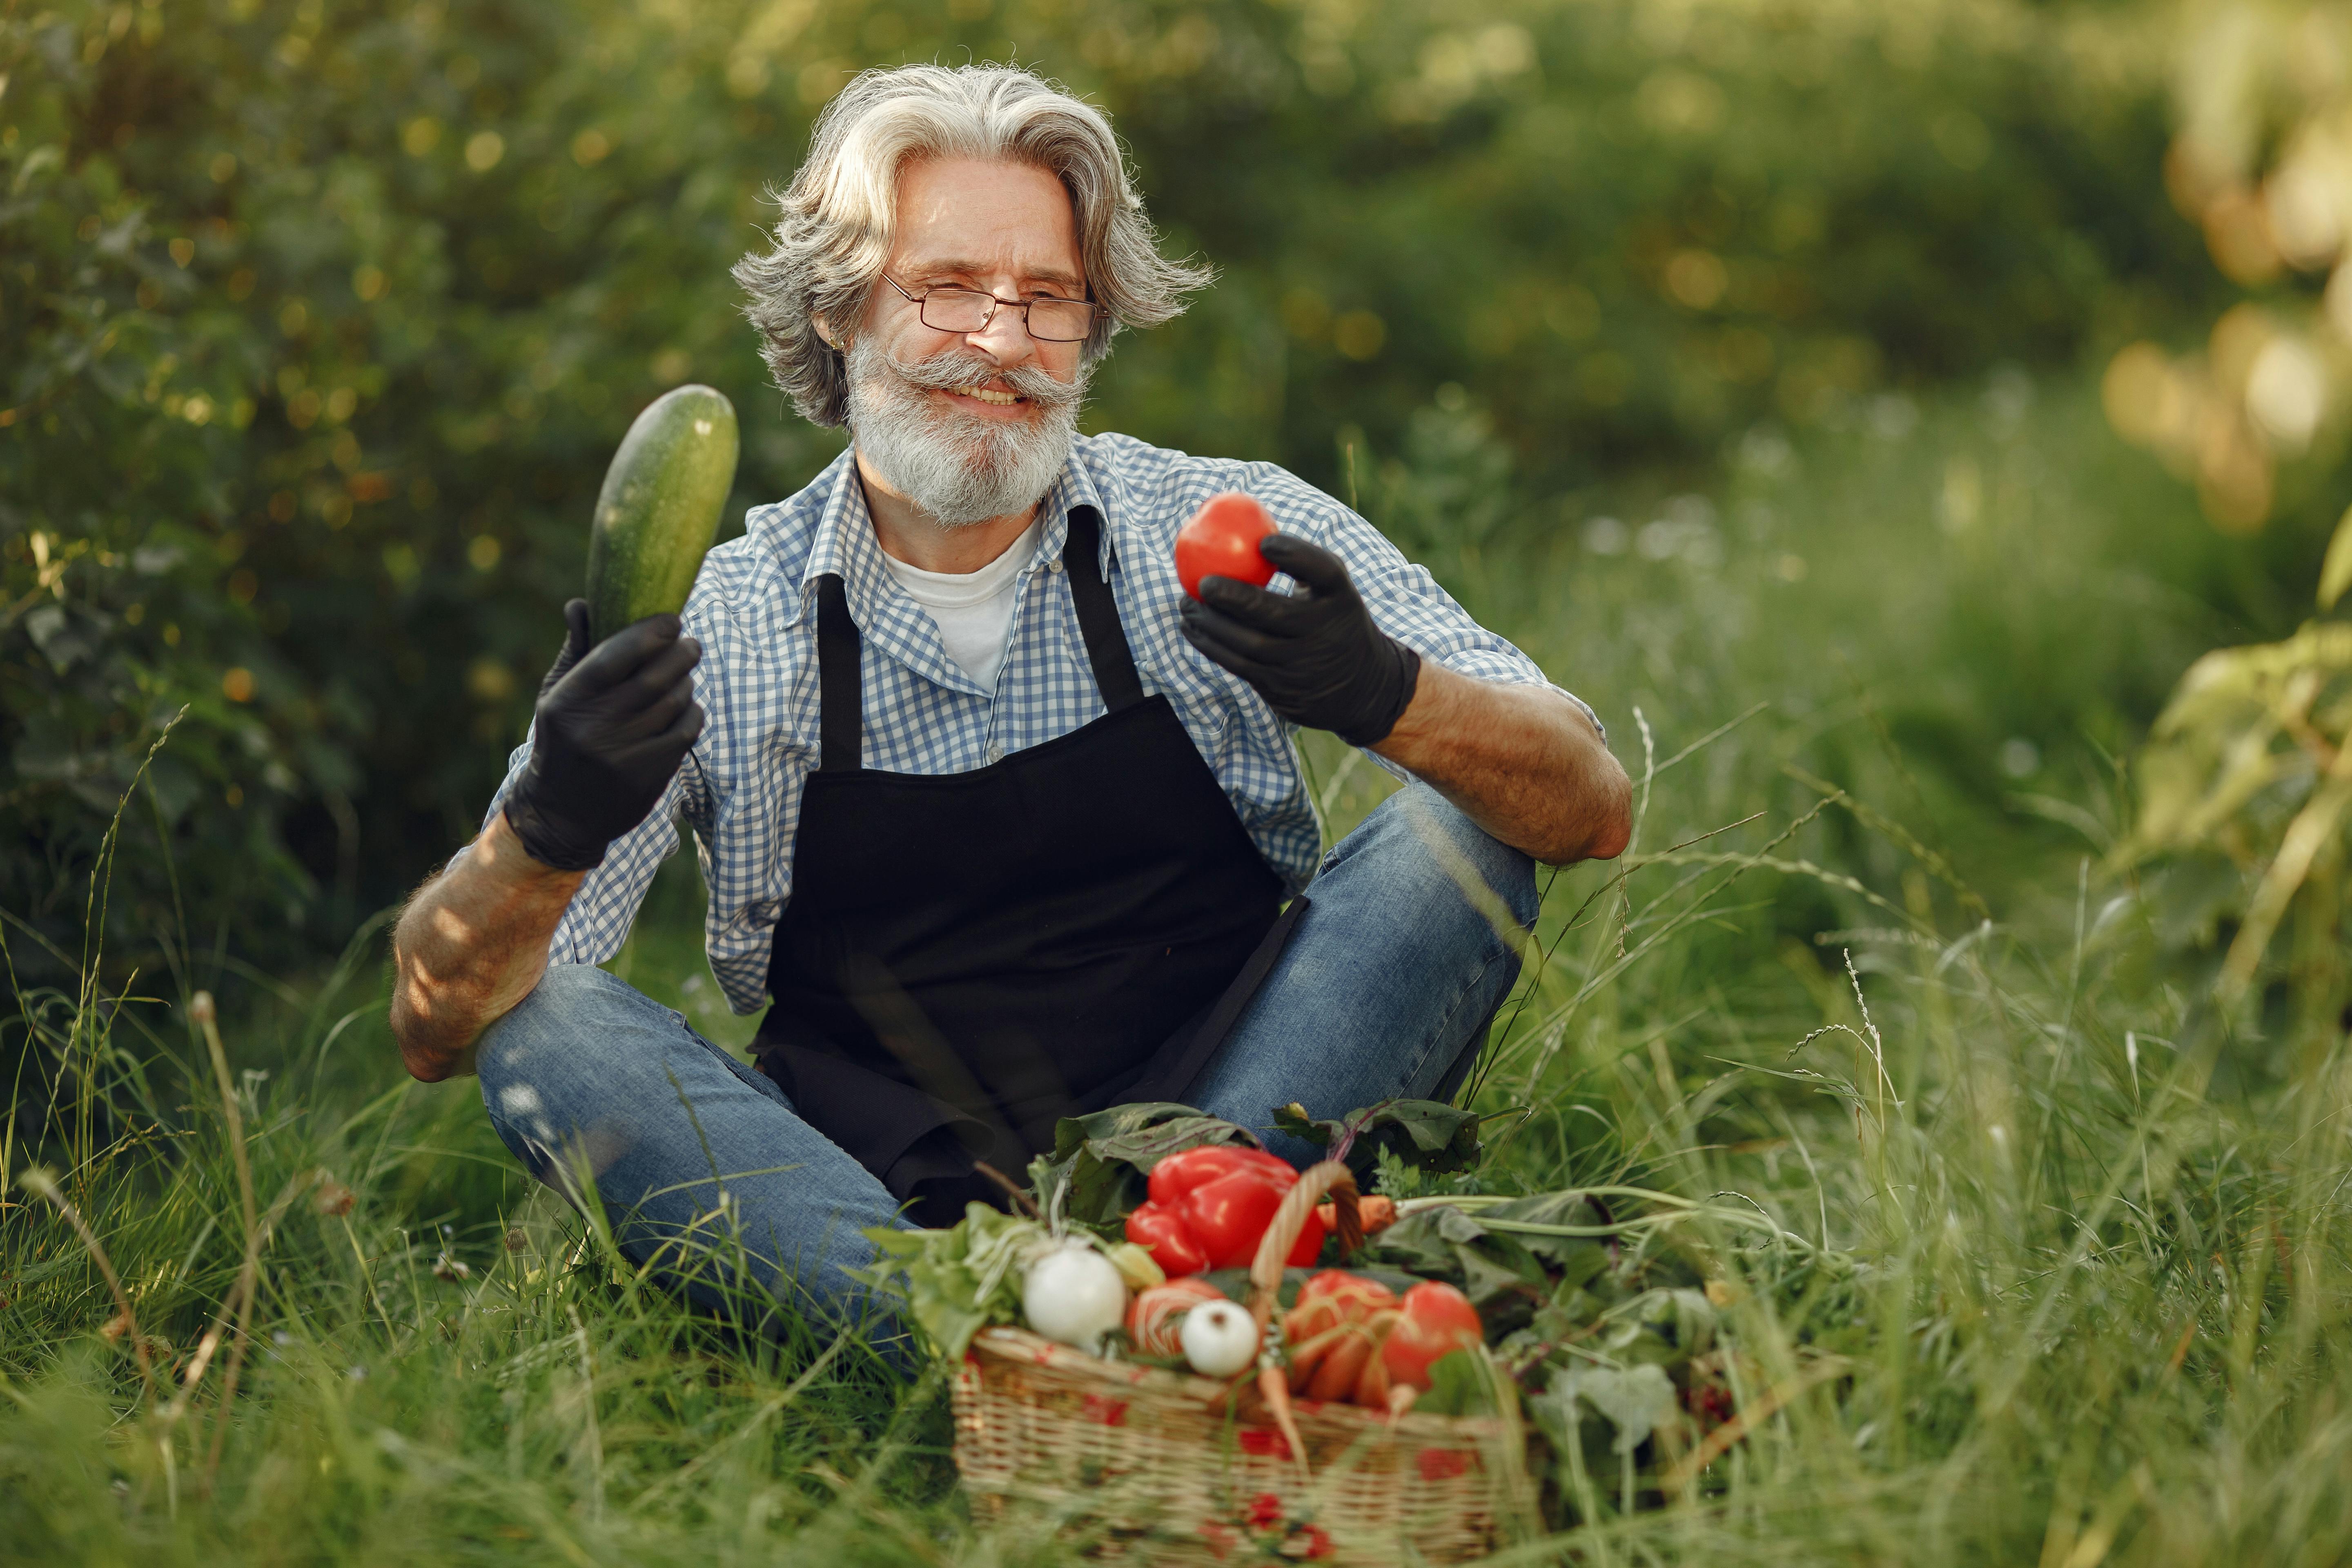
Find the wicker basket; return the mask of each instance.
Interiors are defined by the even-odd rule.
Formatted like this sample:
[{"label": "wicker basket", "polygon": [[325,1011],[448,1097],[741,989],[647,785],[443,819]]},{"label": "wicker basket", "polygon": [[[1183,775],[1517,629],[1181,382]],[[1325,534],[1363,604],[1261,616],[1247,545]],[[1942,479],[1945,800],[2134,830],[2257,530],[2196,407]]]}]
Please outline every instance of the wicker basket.
[{"label": "wicker basket", "polygon": [[[992,1327],[976,1336],[953,1386],[956,1459],[977,1518],[994,1521],[1013,1515],[1060,1522],[1102,1554],[1135,1563],[1210,1563],[1276,1557],[1352,1564],[1466,1562],[1534,1526],[1525,1441],[1506,1377],[1496,1379],[1505,1407],[1499,1418],[1386,1414],[1337,1403],[1296,1402],[1291,1442],[1247,1374],[1232,1384],[1091,1356],[1021,1330]],[[1272,1223],[1253,1264],[1250,1308],[1264,1332],[1274,1311],[1285,1260],[1308,1214],[1328,1191],[1339,1207],[1343,1245],[1360,1242],[1354,1184],[1344,1164],[1328,1161],[1305,1172]]]}]

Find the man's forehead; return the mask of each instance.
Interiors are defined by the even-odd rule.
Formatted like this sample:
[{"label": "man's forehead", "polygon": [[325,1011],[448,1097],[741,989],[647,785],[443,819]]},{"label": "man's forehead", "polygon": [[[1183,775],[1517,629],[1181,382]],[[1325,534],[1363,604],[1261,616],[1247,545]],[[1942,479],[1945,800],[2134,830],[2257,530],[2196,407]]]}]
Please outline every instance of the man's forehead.
[{"label": "man's forehead", "polygon": [[[1003,262],[948,253],[928,254],[911,249],[898,262],[898,269],[913,276],[971,275],[995,270]],[[1013,270],[1024,279],[1065,284],[1074,287],[1083,286],[1084,279],[1080,274],[1053,263],[1031,263],[1016,261]]]},{"label": "man's forehead", "polygon": [[898,195],[898,236],[893,264],[898,271],[933,274],[1010,272],[1028,280],[1078,286],[1084,282],[1075,217],[1066,188],[1054,174],[1027,163],[987,159],[940,158],[915,161],[903,169]]}]

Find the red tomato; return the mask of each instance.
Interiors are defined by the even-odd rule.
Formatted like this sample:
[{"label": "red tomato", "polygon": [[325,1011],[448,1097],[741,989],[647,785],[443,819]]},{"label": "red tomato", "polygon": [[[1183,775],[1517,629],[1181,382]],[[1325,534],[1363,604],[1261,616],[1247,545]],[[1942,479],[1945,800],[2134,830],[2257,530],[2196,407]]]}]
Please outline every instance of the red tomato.
[{"label": "red tomato", "polygon": [[1174,543],[1174,557],[1180,581],[1186,594],[1198,600],[1201,579],[1212,575],[1223,576],[1262,586],[1270,582],[1276,569],[1261,555],[1258,542],[1276,530],[1263,507],[1253,498],[1235,491],[1213,496],[1181,529]]},{"label": "red tomato", "polygon": [[1457,1349],[1477,1346],[1483,1340],[1483,1327],[1475,1309],[1459,1290],[1442,1281],[1424,1281],[1409,1289],[1400,1301],[1403,1314],[1382,1346],[1381,1356],[1391,1383],[1425,1391],[1430,1387],[1429,1367],[1434,1361]]}]

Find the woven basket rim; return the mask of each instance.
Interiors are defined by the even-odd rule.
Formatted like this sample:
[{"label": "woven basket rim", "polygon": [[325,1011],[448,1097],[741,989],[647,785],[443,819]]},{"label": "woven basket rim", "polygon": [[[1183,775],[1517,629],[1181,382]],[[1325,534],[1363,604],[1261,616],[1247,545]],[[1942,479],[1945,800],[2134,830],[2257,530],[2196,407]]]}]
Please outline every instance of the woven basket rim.
[{"label": "woven basket rim", "polygon": [[[1003,1363],[1009,1368],[1046,1367],[1062,1375],[1098,1384],[1107,1392],[1151,1395],[1205,1407],[1246,1388],[1246,1377],[1238,1384],[1154,1366],[1106,1360],[1016,1327],[995,1324],[976,1332],[967,1355]],[[1513,1440],[1516,1425],[1493,1416],[1453,1415],[1410,1410],[1399,1417],[1344,1402],[1301,1399],[1294,1400],[1297,1419],[1356,1438],[1366,1436],[1432,1446],[1498,1443]]]}]

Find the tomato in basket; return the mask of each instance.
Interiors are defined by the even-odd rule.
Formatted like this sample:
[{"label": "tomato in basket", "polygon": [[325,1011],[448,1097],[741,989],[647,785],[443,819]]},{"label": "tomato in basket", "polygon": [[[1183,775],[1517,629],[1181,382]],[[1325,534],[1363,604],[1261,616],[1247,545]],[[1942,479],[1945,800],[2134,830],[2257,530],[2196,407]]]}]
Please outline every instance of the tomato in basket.
[{"label": "tomato in basket", "polygon": [[1455,1349],[1476,1347],[1483,1342],[1483,1326],[1476,1311],[1465,1295],[1450,1284],[1431,1280],[1412,1287],[1401,1300],[1402,1316],[1381,1345],[1381,1358],[1391,1384],[1425,1391],[1431,1386],[1430,1365]]}]

